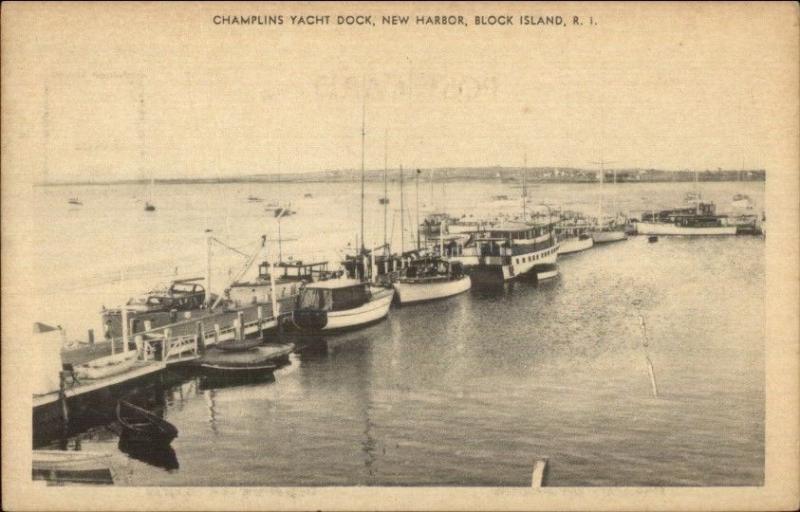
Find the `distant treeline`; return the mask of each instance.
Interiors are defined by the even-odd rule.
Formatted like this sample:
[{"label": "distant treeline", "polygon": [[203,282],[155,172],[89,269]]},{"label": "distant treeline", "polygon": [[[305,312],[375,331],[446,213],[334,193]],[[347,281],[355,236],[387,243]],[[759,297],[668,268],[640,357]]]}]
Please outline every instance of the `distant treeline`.
[{"label": "distant treeline", "polygon": [[[438,181],[469,180],[511,182],[521,182],[523,175],[530,183],[595,183],[601,181],[601,171],[572,168],[540,167],[531,168],[492,167],[488,168],[461,168],[405,169],[406,179],[413,178],[418,172],[420,179]],[[631,183],[641,182],[736,181],[765,181],[765,169],[741,170],[683,170],[679,171],[654,169],[607,169],[602,173],[604,182]],[[164,178],[154,180],[158,184],[272,183],[350,182],[360,180],[360,170],[336,170],[301,173],[253,174],[229,177],[207,178]],[[131,180],[42,182],[39,186],[133,184],[145,184],[149,180]],[[365,179],[369,181],[383,181],[384,170],[371,169],[365,172]],[[398,181],[399,169],[390,169],[387,173],[389,181]]]}]

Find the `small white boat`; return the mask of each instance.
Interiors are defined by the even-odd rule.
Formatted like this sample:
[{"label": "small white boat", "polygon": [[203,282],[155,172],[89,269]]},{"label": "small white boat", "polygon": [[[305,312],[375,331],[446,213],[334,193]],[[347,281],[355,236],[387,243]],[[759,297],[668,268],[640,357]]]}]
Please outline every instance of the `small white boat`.
[{"label": "small white boat", "polygon": [[562,255],[584,251],[593,247],[594,243],[593,237],[587,234],[582,234],[576,237],[559,238],[559,244],[558,255]]},{"label": "small white boat", "polygon": [[734,235],[738,234],[736,226],[729,226],[725,225],[713,226],[682,225],[677,223],[657,222],[636,222],[636,228],[637,234],[648,235],[696,236],[711,236]]},{"label": "small white boat", "polygon": [[138,355],[138,351],[128,351],[108,356],[102,357],[74,367],[75,375],[80,379],[99,379],[109,377],[129,370],[136,362]]},{"label": "small white boat", "polygon": [[306,284],[301,291],[296,308],[292,315],[292,322],[300,330],[310,332],[327,332],[357,328],[384,319],[388,314],[394,295],[394,289],[371,286],[370,283],[352,279],[333,279]]},{"label": "small white boat", "polygon": [[753,209],[753,203],[751,199],[748,195],[741,194],[734,195],[731,203],[732,207],[739,209]]},{"label": "small white boat", "polygon": [[46,481],[57,483],[113,484],[113,472],[110,464],[111,454],[98,452],[55,450],[33,450],[32,463],[32,474],[33,480]]},{"label": "small white boat", "polygon": [[622,230],[606,230],[596,231],[592,232],[592,237],[595,243],[607,243],[626,240],[627,236],[623,228]]},{"label": "small white boat", "polygon": [[400,304],[408,304],[446,298],[468,291],[471,287],[471,278],[464,273],[461,264],[457,262],[452,263],[439,258],[426,258],[412,262],[410,266],[405,269],[404,275],[393,284]]}]

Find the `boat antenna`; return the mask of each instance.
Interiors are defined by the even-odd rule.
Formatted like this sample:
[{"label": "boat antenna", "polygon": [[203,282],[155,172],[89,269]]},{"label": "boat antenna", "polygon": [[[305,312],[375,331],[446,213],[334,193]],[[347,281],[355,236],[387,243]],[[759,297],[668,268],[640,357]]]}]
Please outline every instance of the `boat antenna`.
[{"label": "boat antenna", "polygon": [[363,253],[365,249],[364,238],[364,208],[365,186],[365,95],[362,101],[362,118],[361,141],[361,197],[360,220],[360,228],[361,252]]},{"label": "boat antenna", "polygon": [[416,171],[415,187],[416,189],[416,220],[417,228],[416,226],[417,236],[417,251],[419,251],[421,246],[420,235],[420,229],[419,206],[419,177],[422,170],[418,169]]}]

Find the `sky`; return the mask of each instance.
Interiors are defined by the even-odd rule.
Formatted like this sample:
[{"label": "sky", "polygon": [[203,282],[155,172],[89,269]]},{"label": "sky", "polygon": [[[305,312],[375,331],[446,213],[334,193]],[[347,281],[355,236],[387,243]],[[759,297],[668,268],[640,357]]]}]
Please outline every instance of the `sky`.
[{"label": "sky", "polygon": [[[137,178],[226,177],[247,174],[360,168],[362,107],[366,126],[365,163],[367,168],[398,167],[522,166],[594,167],[599,159],[619,167],[652,167],[669,169],[767,168],[775,162],[769,146],[786,113],[780,98],[796,82],[784,79],[792,47],[775,34],[777,13],[760,11],[756,5],[643,5],[499,4],[483,6],[452,4],[450,8],[465,14],[469,27],[450,27],[224,26],[212,23],[214,14],[284,14],[302,10],[292,5],[196,5],[192,6],[131,4],[119,7],[83,4],[32,9],[17,30],[4,28],[4,103],[10,106],[3,119],[15,126],[14,135],[3,143],[16,156],[14,170],[37,181],[97,180]],[[597,25],[576,27],[478,27],[470,22],[480,12],[593,17]],[[347,5],[352,12],[442,13],[444,6]],[[317,5],[314,12],[331,11],[335,6]]]}]

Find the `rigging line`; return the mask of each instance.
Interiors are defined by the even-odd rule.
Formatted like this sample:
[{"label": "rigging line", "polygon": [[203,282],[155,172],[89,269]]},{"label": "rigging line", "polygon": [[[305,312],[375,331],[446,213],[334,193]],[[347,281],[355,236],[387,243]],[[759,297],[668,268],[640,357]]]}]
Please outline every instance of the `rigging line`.
[{"label": "rigging line", "polygon": [[244,257],[248,258],[251,256],[235,248],[230,246],[221,241],[215,237],[211,237],[211,241],[212,240],[226,248]]}]

